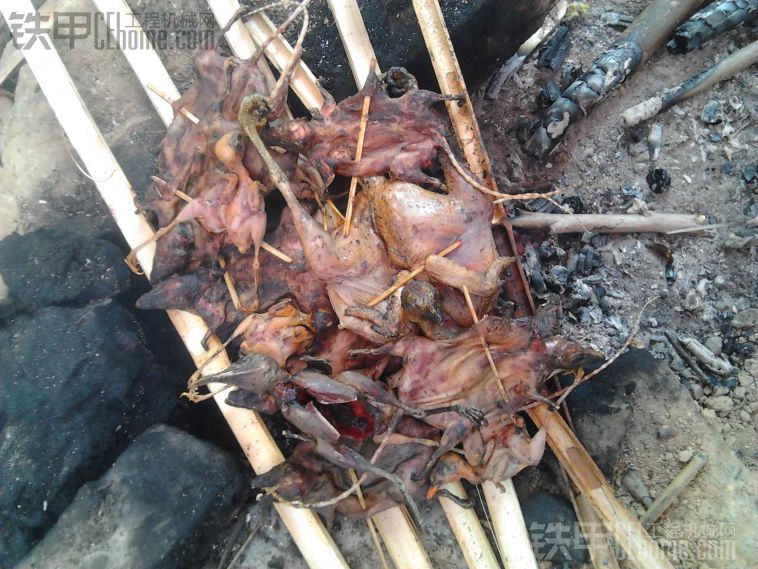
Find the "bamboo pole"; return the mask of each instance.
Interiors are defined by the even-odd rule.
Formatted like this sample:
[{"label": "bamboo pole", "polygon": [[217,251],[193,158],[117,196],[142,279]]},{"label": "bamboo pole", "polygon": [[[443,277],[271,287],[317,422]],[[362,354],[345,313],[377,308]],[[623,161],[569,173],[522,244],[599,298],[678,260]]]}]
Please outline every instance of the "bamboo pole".
[{"label": "bamboo pole", "polygon": [[[442,93],[458,95],[464,97],[462,106],[450,100],[447,106],[459,145],[472,172],[487,183],[493,190],[497,189],[492,175],[490,163],[459,65],[437,0],[413,0],[413,4],[435,71]],[[485,498],[492,518],[494,531],[505,568],[524,569],[537,566],[521,511],[512,481],[508,480],[501,484],[502,490],[489,481],[483,484]],[[515,251],[515,243],[510,225],[505,221],[512,250]],[[523,271],[519,262],[517,268],[523,284]],[[532,311],[535,307],[530,303]]]},{"label": "bamboo pole", "polygon": [[[357,88],[361,89],[371,70],[379,73],[376,57],[357,4],[354,0],[329,0],[329,5],[333,15],[352,69]],[[474,511],[470,509],[463,508],[454,502],[443,498],[440,503],[469,567],[486,569],[498,567],[497,560],[479,520]],[[460,482],[444,486],[447,490],[458,496],[466,496],[465,490]]]},{"label": "bamboo pole", "polygon": [[[134,194],[130,184],[84,104],[73,82],[54,47],[47,49],[40,40],[23,49],[23,54],[63,129],[95,183],[98,190],[130,246],[135,247],[148,239],[153,233],[145,218],[135,213]],[[226,405],[220,393],[214,398],[251,465],[258,472],[265,472],[283,461],[283,456],[263,423],[255,412]],[[278,504],[276,508],[310,567],[347,567],[346,563],[318,518],[313,512]],[[182,311],[171,310],[167,313],[197,366],[201,366],[220,345],[216,337],[210,339],[208,352],[201,347],[201,340],[208,330],[201,318]],[[12,13],[34,16],[35,12],[30,0],[5,0],[0,6],[0,11],[6,19]],[[139,261],[147,275],[152,267],[155,249],[153,244],[137,252]],[[230,365],[229,357],[223,352],[203,369],[206,374],[223,370]],[[19,30],[18,35],[21,45],[26,45],[28,39],[26,30]],[[114,3],[107,5],[108,9],[125,8]]]},{"label": "bamboo pole", "polygon": [[[301,61],[296,67],[290,82],[291,88],[309,110],[320,109],[323,105],[324,99],[314,75],[308,67]],[[265,40],[275,33],[276,28],[269,18],[262,13],[249,17],[244,24],[252,38],[258,45],[262,45]],[[266,55],[278,71],[282,70],[291,56],[293,49],[282,37],[280,35],[265,48]],[[228,4],[240,5],[237,0],[215,0]]]},{"label": "bamboo pole", "polygon": [[547,429],[547,440],[554,452],[581,493],[589,500],[598,516],[610,533],[637,567],[647,569],[674,569],[672,565],[658,546],[651,538],[634,515],[617,499],[597,466],[558,413],[551,413],[544,404],[528,410],[531,417],[538,427]]}]

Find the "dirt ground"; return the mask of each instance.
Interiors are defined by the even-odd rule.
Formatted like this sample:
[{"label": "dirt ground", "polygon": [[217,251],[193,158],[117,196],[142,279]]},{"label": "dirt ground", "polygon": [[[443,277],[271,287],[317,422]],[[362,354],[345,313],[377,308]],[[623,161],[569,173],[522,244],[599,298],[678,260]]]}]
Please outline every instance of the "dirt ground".
[{"label": "dirt ground", "polygon": [[[580,196],[587,213],[623,213],[631,206],[634,194],[646,202],[650,211],[701,214],[721,226],[704,234],[614,236],[609,240],[588,235],[564,236],[550,240],[570,254],[588,243],[602,255],[603,266],[584,281],[593,286],[602,285],[607,291],[609,311],[591,310],[586,322],[577,322],[574,312],[568,311],[564,329],[569,336],[610,353],[622,344],[640,313],[641,306],[653,296],[661,297],[645,310],[634,346],[648,348],[659,358],[668,362],[681,378],[694,383],[695,377],[675,353],[662,333],[668,329],[716,345],[735,333],[729,321],[742,313],[752,324],[737,334],[750,346],[744,349],[755,357],[756,331],[754,327],[758,266],[755,247],[732,248],[733,237],[756,212],[756,189],[744,180],[758,160],[755,148],[758,132],[754,118],[758,99],[758,75],[747,71],[659,116],[638,128],[642,141],[635,143],[621,125],[619,114],[627,108],[692,75],[754,39],[756,33],[742,29],[714,39],[704,47],[686,55],[673,55],[663,48],[618,90],[601,103],[589,117],[570,128],[570,134],[545,162],[534,161],[522,152],[515,135],[519,121],[540,112],[535,97],[553,71],[538,69],[532,58],[503,89],[497,101],[484,100],[479,92],[474,101],[484,137],[501,188],[552,182],[562,190],[562,196]],[[706,386],[701,401],[707,409],[708,395],[730,395],[735,405],[711,420],[749,467],[756,468],[755,425],[756,397],[752,390],[734,389],[734,382],[725,386]],[[587,68],[594,58],[617,39],[621,32],[603,23],[602,14],[608,12],[635,15],[646,2],[622,0],[590,3],[589,11],[571,26],[573,45],[567,61]],[[649,165],[647,136],[652,123],[662,126],[663,139],[656,165],[670,172],[672,186],[662,194],[653,194],[645,180]],[[648,245],[665,242],[673,254],[676,281],[667,284],[664,262]],[[750,385],[756,360],[734,353],[737,383]],[[701,120],[701,112],[708,101],[718,101],[725,115],[722,124],[708,125]],[[532,233],[520,235],[522,245],[532,242],[538,247],[542,236]],[[548,293],[542,301],[567,303],[567,296]],[[555,259],[542,264],[546,275]],[[556,261],[566,265],[566,257]]]}]

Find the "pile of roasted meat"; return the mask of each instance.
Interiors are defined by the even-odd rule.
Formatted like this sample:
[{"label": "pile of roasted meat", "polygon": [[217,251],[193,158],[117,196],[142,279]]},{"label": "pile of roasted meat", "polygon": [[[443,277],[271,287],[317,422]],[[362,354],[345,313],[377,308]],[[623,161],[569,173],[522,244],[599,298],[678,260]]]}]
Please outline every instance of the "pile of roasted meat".
[{"label": "pile of roasted meat", "polygon": [[[551,394],[545,382],[559,370],[576,370],[601,355],[555,335],[556,318],[548,312],[531,318],[514,318],[501,291],[502,277],[514,259],[501,256],[493,228],[493,203],[456,159],[445,136],[449,126],[441,95],[415,88],[415,81],[400,69],[370,78],[360,93],[337,104],[331,99],[311,118],[289,118],[280,93],[255,60],[241,61],[206,49],[196,54],[197,81],[175,105],[176,117],[162,144],[159,172],[143,204],[159,226],[152,290],[137,302],[141,308],[189,310],[203,317],[211,330],[239,350],[239,358],[226,372],[190,381],[193,396],[211,382],[229,385],[228,403],[267,413],[281,413],[300,443],[285,463],[254,481],[278,499],[360,518],[396,505],[439,495],[450,480],[502,481],[540,460],[546,439],[542,432],[530,436],[519,410]],[[360,473],[365,508],[351,492],[350,468]],[[346,177],[360,178],[358,193],[346,198]],[[364,131],[361,160],[355,160],[360,130]],[[351,201],[349,231],[345,229],[346,201]]]}]

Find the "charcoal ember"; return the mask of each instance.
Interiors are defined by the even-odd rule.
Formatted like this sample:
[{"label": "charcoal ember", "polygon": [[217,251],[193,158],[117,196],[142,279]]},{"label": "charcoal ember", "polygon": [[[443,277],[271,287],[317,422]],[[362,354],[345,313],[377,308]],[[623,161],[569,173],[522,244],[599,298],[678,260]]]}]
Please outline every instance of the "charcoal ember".
[{"label": "charcoal ember", "polygon": [[151,425],[167,420],[176,409],[183,380],[157,366],[142,340],[142,332],[131,314],[117,304],[104,302],[82,308],[50,307],[37,310],[32,317],[20,317],[0,333],[0,447],[0,567],[11,567],[39,540],[71,501],[81,484],[101,476],[130,441]]},{"label": "charcoal ember", "polygon": [[600,248],[605,246],[610,243],[610,235],[602,233],[598,233],[593,235],[590,239],[590,243],[593,247]]},{"label": "charcoal ember", "polygon": [[561,248],[555,245],[549,241],[543,241],[540,245],[538,250],[540,258],[545,259],[551,259],[553,258],[562,257],[566,255],[565,251]]},{"label": "charcoal ember", "polygon": [[570,254],[567,266],[568,270],[572,273],[577,273],[584,276],[589,275],[594,269],[603,266],[602,257],[590,245],[585,245],[580,251]]},{"label": "charcoal ember", "polygon": [[534,130],[539,126],[540,122],[538,119],[531,119],[522,117],[518,120],[516,133],[519,143],[523,145],[530,139]]},{"label": "charcoal ember", "polygon": [[663,168],[653,168],[647,173],[646,180],[651,190],[655,193],[659,194],[664,192],[671,186],[671,177],[667,170]]},{"label": "charcoal ember", "polygon": [[568,196],[563,199],[562,204],[563,206],[568,208],[575,214],[581,214],[586,212],[583,202],[579,196]]},{"label": "charcoal ember", "polygon": [[24,561],[25,567],[108,567],[112,569],[163,569],[201,566],[204,558],[211,552],[210,542],[199,539],[203,535],[210,535],[219,530],[234,510],[244,500],[246,492],[244,479],[233,458],[210,444],[174,428],[162,425],[151,428],[135,440],[102,477],[84,485],[52,529]]},{"label": "charcoal ember", "polygon": [[594,292],[598,305],[601,309],[604,314],[609,314],[611,311],[611,307],[609,303],[608,298],[607,292],[605,288],[601,286],[595,286]]},{"label": "charcoal ember", "polygon": [[559,85],[554,79],[550,79],[543,87],[538,94],[537,102],[544,107],[548,107],[560,97],[562,91]]},{"label": "charcoal ember", "polygon": [[529,271],[530,286],[535,294],[540,295],[547,293],[547,287],[544,279],[542,275],[542,269],[537,252],[535,250],[531,245],[526,245],[524,249],[526,265]]},{"label": "charcoal ember", "polygon": [[548,68],[556,72],[561,66],[570,51],[572,43],[569,34],[569,27],[565,25],[561,25],[556,30],[540,51],[537,60],[537,66],[543,68]]},{"label": "charcoal ember", "polygon": [[701,119],[705,124],[714,125],[719,124],[723,122],[723,114],[720,102],[716,100],[710,100],[704,107],[701,113]]},{"label": "charcoal ember", "polygon": [[583,74],[583,69],[580,64],[572,62],[565,62],[561,67],[559,78],[559,84],[561,91],[565,90],[570,85],[579,77]]},{"label": "charcoal ember", "polygon": [[742,171],[741,174],[742,179],[748,188],[752,189],[756,189],[758,186],[758,164],[754,163],[745,166]]},{"label": "charcoal ember", "polygon": [[41,229],[24,235],[13,234],[0,241],[0,264],[2,276],[8,287],[10,296],[24,306],[36,308],[55,305],[83,305],[93,301],[110,298],[126,291],[129,287],[129,270],[123,262],[123,253],[116,245],[102,239],[86,238],[72,232],[60,229]]},{"label": "charcoal ember", "polygon": [[550,270],[545,280],[545,281],[549,288],[555,292],[562,294],[568,285],[570,277],[570,274],[567,268],[561,265],[554,265]]},{"label": "charcoal ember", "polygon": [[602,14],[602,18],[605,24],[609,26],[618,28],[623,29],[627,28],[633,21],[633,17],[623,14],[612,12],[606,12]]}]

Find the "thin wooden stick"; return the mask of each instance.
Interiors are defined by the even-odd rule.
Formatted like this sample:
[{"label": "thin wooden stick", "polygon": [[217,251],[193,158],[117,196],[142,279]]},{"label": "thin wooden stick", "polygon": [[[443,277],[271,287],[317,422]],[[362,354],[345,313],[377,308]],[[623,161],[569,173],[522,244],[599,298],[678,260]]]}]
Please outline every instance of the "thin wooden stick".
[{"label": "thin wooden stick", "polygon": [[676,476],[672,481],[651,504],[640,520],[641,524],[647,529],[649,529],[681,493],[707,463],[707,456],[703,453],[697,452],[690,461]]},{"label": "thin wooden stick", "polygon": [[[393,294],[398,289],[408,283],[425,270],[425,264],[421,264],[413,269],[413,270],[397,280],[393,285],[367,303],[367,306],[371,307],[375,306]],[[438,256],[444,257],[461,246],[461,241],[457,241],[438,253]]]},{"label": "thin wooden stick", "polygon": [[[301,61],[297,65],[290,80],[290,86],[301,101],[309,110],[319,109],[323,106],[324,100],[315,77],[308,67]],[[256,14],[246,19],[245,26],[255,43],[262,46],[276,31],[276,27],[265,14]],[[263,51],[278,71],[282,71],[291,57],[294,49],[280,36],[276,36]],[[236,0],[216,0],[217,3],[236,4],[238,8],[240,3]]]},{"label": "thin wooden stick", "polygon": [[610,533],[637,567],[648,569],[674,569],[658,546],[651,538],[634,515],[616,498],[599,469],[560,415],[549,411],[545,404],[529,409],[529,415],[539,428],[546,428],[547,440],[553,450],[580,491],[588,498],[599,517]]},{"label": "thin wooden stick", "polygon": [[[390,569],[375,525],[372,519],[370,518],[366,520],[374,546],[380,558],[382,569]],[[357,485],[356,490],[356,495],[362,509],[366,511],[366,505],[357,475],[354,469],[349,469],[349,474],[352,482]]]},{"label": "thin wooden stick", "polygon": [[[179,94],[177,92],[176,97],[173,98],[162,91],[157,87],[151,83],[146,85],[148,92],[148,96],[152,93],[170,105],[179,98]],[[179,112],[194,124],[198,124],[201,120],[199,118],[184,107],[183,107],[178,110]],[[169,113],[164,113],[168,116],[168,121],[164,120],[164,124],[170,124],[170,122],[173,117],[173,110]],[[156,109],[163,119],[163,114],[156,105]],[[97,0],[103,2],[106,0]]]},{"label": "thin wooden stick", "polygon": [[548,229],[552,234],[580,233],[588,231],[604,233],[666,233],[676,230],[688,229],[694,232],[702,229],[706,219],[704,215],[665,213],[653,213],[649,215],[623,214],[564,214],[524,213],[511,220],[511,225],[516,228],[533,229]]},{"label": "thin wooden stick", "polygon": [[[18,42],[26,47],[23,54],[64,131],[79,155],[85,167],[90,173],[101,196],[114,217],[128,244],[133,247],[144,241],[153,233],[144,216],[135,214],[134,194],[126,177],[86,108],[48,35],[42,31],[41,39],[47,40],[28,43],[32,30],[16,30]],[[224,403],[223,397],[219,396],[216,401],[251,464],[258,472],[265,472],[283,460],[281,453],[258,416],[254,412],[229,406]],[[281,506],[278,510],[296,540],[298,535],[308,538],[299,544],[312,568],[326,562],[327,566],[348,567],[315,514]],[[208,330],[201,318],[185,312],[170,310],[168,314],[196,364],[201,365],[210,352],[220,345],[215,337],[210,338],[210,351],[203,350],[201,342]],[[5,0],[0,5],[0,11],[6,19],[13,13],[35,18],[35,9],[29,0]],[[152,268],[155,246],[142,248],[138,255],[141,266],[148,272]],[[225,354],[208,366],[207,372],[220,371],[230,364]],[[33,30],[36,39],[40,40],[40,32]]]},{"label": "thin wooden stick", "polygon": [[[368,120],[369,109],[371,100],[370,96],[365,96],[364,98],[357,140],[357,145],[355,155],[355,164],[361,161],[365,136]],[[350,229],[354,202],[358,180],[358,177],[353,176],[350,183],[348,201],[343,228],[343,235],[348,236]]]},{"label": "thin wooden stick", "polygon": [[478,330],[481,344],[484,350],[490,366],[497,380],[499,390],[504,402],[507,404],[509,400],[496,365],[495,365],[490,348],[483,334],[480,329],[478,329],[479,319],[472,301],[468,288],[465,285],[461,287],[468,309],[473,321],[474,325]]},{"label": "thin wooden stick", "polygon": [[619,569],[619,564],[614,553],[607,534],[601,530],[601,520],[597,515],[589,499],[581,493],[577,493],[574,497],[580,525],[581,525],[587,544],[594,569]]}]

